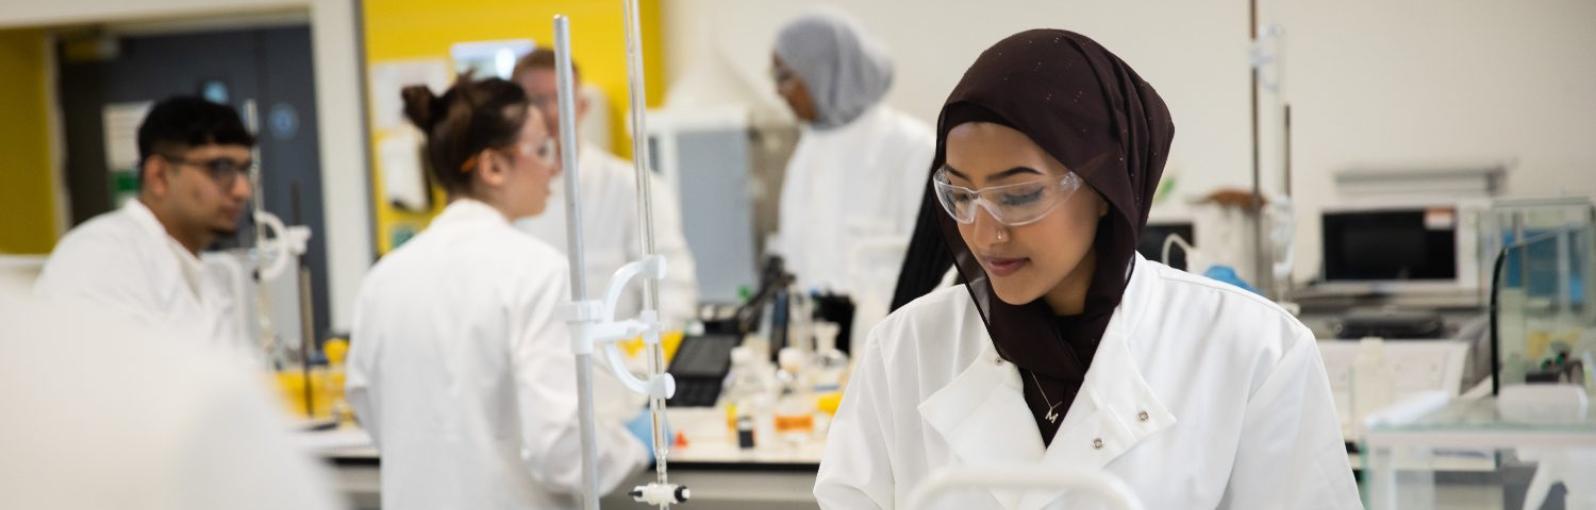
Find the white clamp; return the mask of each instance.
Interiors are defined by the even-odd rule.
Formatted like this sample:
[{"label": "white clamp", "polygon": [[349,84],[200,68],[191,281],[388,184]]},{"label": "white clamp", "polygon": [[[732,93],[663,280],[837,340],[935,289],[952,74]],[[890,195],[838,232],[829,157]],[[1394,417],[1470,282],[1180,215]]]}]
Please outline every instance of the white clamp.
[{"label": "white clamp", "polygon": [[273,241],[258,249],[262,252],[258,255],[264,260],[268,252],[273,254],[270,264],[259,269],[259,277],[261,281],[275,280],[287,270],[293,258],[305,254],[311,234],[310,228],[303,226],[286,227],[279,217],[264,211],[255,212],[254,217],[258,227],[272,233]]},{"label": "white clamp", "polygon": [[614,316],[617,304],[632,281],[642,277],[660,281],[665,277],[666,263],[662,256],[655,255],[625,265],[616,271],[602,301],[592,300],[567,304],[562,311],[572,328],[572,351],[577,354],[592,354],[600,345],[610,362],[610,367],[620,381],[632,391],[654,398],[668,399],[674,395],[675,386],[673,377],[668,374],[656,374],[646,380],[637,377],[627,370],[616,342],[642,336],[647,345],[657,345],[660,341],[661,324],[655,311],[644,311],[635,319],[616,320]]},{"label": "white clamp", "polygon": [[647,485],[635,487],[630,494],[634,501],[652,506],[658,506],[685,503],[690,497],[690,492],[686,487],[673,484],[666,484],[652,483]]}]

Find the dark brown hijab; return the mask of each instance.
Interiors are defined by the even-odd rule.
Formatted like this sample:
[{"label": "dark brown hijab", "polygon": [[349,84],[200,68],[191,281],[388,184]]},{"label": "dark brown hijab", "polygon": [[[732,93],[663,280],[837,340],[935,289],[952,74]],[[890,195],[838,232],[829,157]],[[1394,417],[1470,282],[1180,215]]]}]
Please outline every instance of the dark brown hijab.
[{"label": "dark brown hijab", "polygon": [[945,163],[947,133],[957,125],[970,122],[994,122],[1020,131],[1079,176],[1108,202],[1111,212],[1100,220],[1092,249],[1097,261],[1082,314],[1058,317],[1042,299],[1023,305],[1010,305],[995,297],[988,277],[959,234],[956,222],[941,209],[927,182],[918,223],[894,301],[894,308],[931,290],[949,265],[956,265],[1000,354],[1020,368],[1028,402],[1046,444],[1050,442],[1062,420],[1045,420],[1051,400],[1063,416],[1079,390],[1104,329],[1120,301],[1130,275],[1137,240],[1165,163],[1175,127],[1160,96],[1124,62],[1089,38],[1069,31],[1038,29],[1012,35],[982,53],[950,94],[939,117],[933,172]]}]

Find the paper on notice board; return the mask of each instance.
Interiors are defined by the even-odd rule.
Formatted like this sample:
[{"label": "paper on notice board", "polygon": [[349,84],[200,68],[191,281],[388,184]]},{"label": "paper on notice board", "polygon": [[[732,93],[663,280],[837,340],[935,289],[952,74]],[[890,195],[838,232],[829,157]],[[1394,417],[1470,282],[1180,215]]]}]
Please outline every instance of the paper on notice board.
[{"label": "paper on notice board", "polygon": [[107,170],[112,173],[121,171],[130,172],[135,171],[138,164],[137,133],[140,124],[153,105],[150,101],[106,104],[102,110]]},{"label": "paper on notice board", "polygon": [[424,168],[420,159],[421,139],[417,130],[409,129],[384,137],[378,147],[379,164],[381,165],[385,194],[388,202],[396,207],[413,211],[427,211],[430,207],[430,200]]},{"label": "paper on notice board", "polygon": [[385,131],[399,128],[405,125],[401,92],[406,85],[425,84],[436,94],[442,94],[451,82],[452,74],[447,59],[415,59],[390,61],[372,64],[370,68],[369,91],[373,108],[373,120],[378,131]]}]

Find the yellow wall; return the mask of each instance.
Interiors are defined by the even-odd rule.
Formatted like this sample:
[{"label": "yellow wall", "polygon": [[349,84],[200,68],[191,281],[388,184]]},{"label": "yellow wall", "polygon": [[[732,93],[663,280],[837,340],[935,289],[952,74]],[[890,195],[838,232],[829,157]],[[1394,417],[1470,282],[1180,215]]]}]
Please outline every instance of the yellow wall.
[{"label": "yellow wall", "polygon": [[[431,0],[369,0],[362,4],[368,79],[371,66],[394,61],[428,58],[448,59],[451,45],[462,42],[513,39],[531,39],[540,45],[553,46],[552,18],[561,13],[571,18],[573,57],[581,69],[583,81],[601,88],[610,101],[612,135],[618,153],[630,156],[630,140],[623,117],[629,105],[622,0],[465,0],[442,2]],[[418,232],[443,206],[442,194],[435,191],[434,210],[425,214],[397,210],[385,202],[380,161],[373,161],[372,179],[379,254],[392,250],[393,229],[404,227]],[[644,37],[644,61],[648,104],[653,107],[663,100],[664,80],[660,4],[659,0],[640,0],[640,24]],[[375,155],[378,140],[370,140]],[[385,133],[373,132],[375,138],[381,138]]]},{"label": "yellow wall", "polygon": [[42,30],[0,30],[0,75],[5,79],[0,85],[0,112],[4,112],[4,121],[0,123],[0,253],[45,254],[51,250],[56,239],[53,185],[48,126],[48,97],[46,79],[48,38]]}]

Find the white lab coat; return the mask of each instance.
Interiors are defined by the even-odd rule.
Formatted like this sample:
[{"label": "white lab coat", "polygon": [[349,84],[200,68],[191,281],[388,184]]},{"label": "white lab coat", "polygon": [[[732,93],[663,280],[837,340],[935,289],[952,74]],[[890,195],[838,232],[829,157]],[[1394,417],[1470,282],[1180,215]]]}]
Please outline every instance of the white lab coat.
[{"label": "white lab coat", "polygon": [[16,297],[26,293],[0,283],[0,373],[0,469],[0,508],[168,510],[237,509],[286,509],[323,510],[341,507],[330,488],[332,474],[293,441],[277,399],[257,373],[236,369],[230,351],[215,349],[197,339],[171,340],[184,334],[169,327],[105,312],[101,303],[67,297],[44,302]]},{"label": "white lab coat", "polygon": [[[347,375],[348,398],[382,454],[381,487],[384,509],[453,509],[460,508],[531,509],[577,508],[582,481],[575,365],[560,305],[569,300],[565,258],[547,245],[515,229],[499,212],[480,202],[459,199],[447,207],[425,231],[379,261],[363,282],[355,313]],[[617,422],[600,422],[598,442],[601,490],[607,491],[644,464],[644,447]]]},{"label": "white lab coat", "polygon": [[[584,251],[588,296],[595,300],[604,295],[614,272],[627,263],[641,259],[643,255],[637,211],[636,177],[630,162],[618,158],[599,148],[584,144],[579,158],[581,187],[583,195]],[[659,311],[668,326],[679,327],[696,316],[697,290],[695,262],[683,234],[679,207],[675,192],[659,177],[651,174],[656,252],[666,258],[667,274],[659,289]],[[543,214],[518,220],[516,226],[565,254],[568,247],[563,173],[551,181],[548,205]],[[617,307],[617,318],[635,317],[641,306],[641,292],[626,293]]]},{"label": "white lab coat", "polygon": [[[940,467],[1022,463],[1047,468],[1101,469],[1124,480],[1147,508],[1228,508],[1247,509],[1360,508],[1358,492],[1347,459],[1327,377],[1311,332],[1280,308],[1252,293],[1138,258],[1131,281],[1101,340],[1083,384],[1049,447],[1044,447],[1023,395],[1020,371],[998,357],[977,310],[963,286],[944,288],[917,300],[887,317],[866,343],[831,432],[814,491],[822,507],[841,509],[895,508],[904,506],[917,485]],[[946,493],[935,508],[985,509],[1083,508],[1060,491],[1001,492],[978,490]]]},{"label": "white lab coat", "polygon": [[[865,292],[890,295],[893,289],[874,285],[868,289],[855,288],[861,280],[892,281],[896,278],[862,278],[852,273],[852,264],[863,257],[900,261],[914,226],[934,152],[935,135],[927,125],[887,106],[878,105],[846,125],[820,131],[806,127],[786,169],[779,208],[778,249],[801,289],[818,288],[853,294]],[[865,253],[873,247],[893,247],[891,256]],[[900,265],[886,261],[880,266],[895,276]]]},{"label": "white lab coat", "polygon": [[238,321],[230,288],[204,267],[199,259],[169,235],[150,210],[134,198],[118,210],[98,216],[69,232],[56,246],[35,284],[35,293],[48,298],[85,300],[148,323],[177,328],[182,338],[193,339],[223,347],[234,353],[250,352],[243,327]]}]

